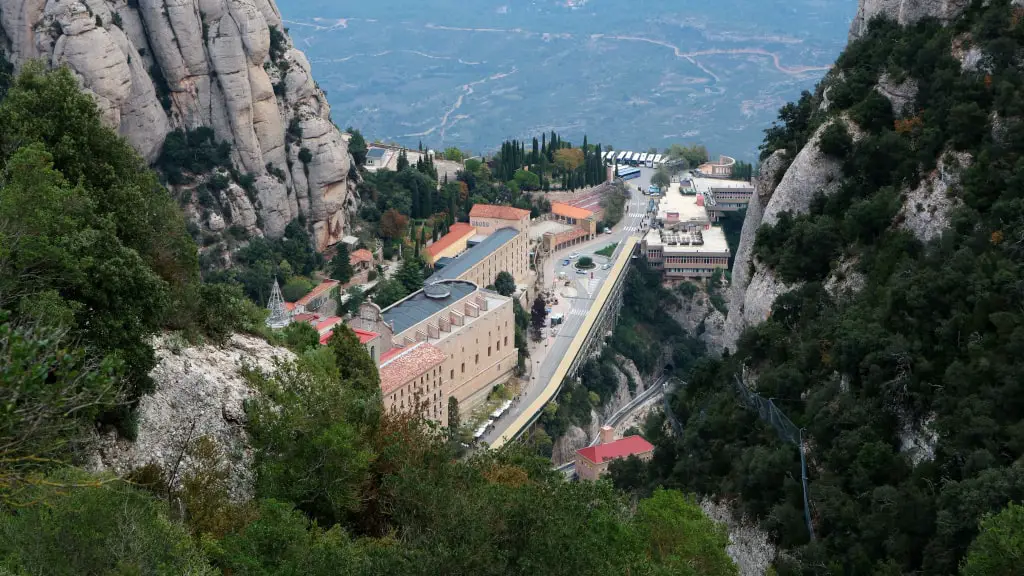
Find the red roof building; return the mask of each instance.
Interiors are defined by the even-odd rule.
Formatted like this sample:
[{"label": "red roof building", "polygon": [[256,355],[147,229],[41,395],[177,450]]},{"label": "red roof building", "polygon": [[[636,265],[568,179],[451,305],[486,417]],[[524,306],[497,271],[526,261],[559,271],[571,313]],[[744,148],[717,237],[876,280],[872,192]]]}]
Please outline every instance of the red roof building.
[{"label": "red roof building", "polygon": [[476,228],[469,224],[460,222],[451,225],[449,232],[425,248],[428,264],[433,264],[439,257],[453,257],[466,250],[468,239],[476,233]]},{"label": "red roof building", "polygon": [[575,224],[579,220],[584,220],[594,215],[591,211],[564,203],[554,201],[551,205],[551,213],[556,216],[561,218],[571,224]]},{"label": "red roof building", "polygon": [[379,368],[380,384],[385,410],[406,411],[415,410],[426,418],[443,422],[446,413],[447,397],[444,392],[445,385],[442,366],[448,355],[435,346],[426,342],[418,342],[383,361]]},{"label": "red roof building", "polygon": [[520,209],[511,206],[483,204],[474,204],[470,211],[470,218],[492,218],[506,220],[519,220],[530,215],[530,210]]},{"label": "red roof building", "polygon": [[294,307],[300,313],[318,309],[329,297],[332,289],[336,288],[340,283],[336,280],[327,279],[322,282],[299,300],[295,302]]},{"label": "red roof building", "polygon": [[363,249],[356,250],[350,254],[349,259],[354,272],[357,273],[368,270],[373,266],[373,254],[367,249],[363,248]]},{"label": "red roof building", "polygon": [[[617,440],[577,450],[576,455],[576,470],[578,477],[582,480],[595,480],[608,471],[608,466],[611,461],[629,457],[634,455],[645,461],[650,459],[653,455],[654,446],[639,435],[634,435]],[[601,436],[605,436],[604,428]]]}]

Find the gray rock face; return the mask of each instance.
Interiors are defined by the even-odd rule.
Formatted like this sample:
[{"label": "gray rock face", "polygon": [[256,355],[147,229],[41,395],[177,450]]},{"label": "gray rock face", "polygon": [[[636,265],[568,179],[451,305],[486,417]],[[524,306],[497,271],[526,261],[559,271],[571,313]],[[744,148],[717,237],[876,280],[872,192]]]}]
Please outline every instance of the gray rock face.
[{"label": "gray rock face", "polygon": [[913,103],[918,91],[918,87],[916,81],[909,77],[902,82],[897,84],[893,80],[886,72],[880,78],[876,87],[877,91],[888,99],[892,106],[893,113],[896,117],[900,117],[907,108],[909,104]]},{"label": "gray rock face", "polygon": [[882,17],[895,21],[901,25],[908,25],[929,17],[945,22],[953,20],[964,12],[970,4],[970,0],[860,0],[857,12],[853,20],[849,34],[849,40],[852,41],[862,36],[867,30],[869,22],[876,17]]},{"label": "gray rock face", "polygon": [[[226,458],[230,468],[230,492],[237,501],[251,498],[253,481],[252,457],[244,427],[246,419],[243,403],[253,392],[238,371],[244,365],[254,366],[265,371],[273,370],[275,359],[290,361],[295,356],[286,349],[275,347],[260,339],[235,334],[224,347],[209,346],[189,347],[170,334],[156,339],[154,345],[159,362],[150,375],[156,383],[155,392],[142,398],[138,411],[138,437],[133,442],[111,436],[102,439],[98,455],[100,466],[122,475],[150,463],[158,464],[169,473],[189,442],[204,436],[214,440]],[[191,464],[186,454],[179,469],[177,480],[187,473]]]},{"label": "gray rock face", "polygon": [[721,348],[733,350],[740,335],[747,326],[744,320],[744,306],[747,292],[755,271],[753,248],[757,230],[763,218],[765,207],[775,192],[777,176],[785,164],[785,153],[780,150],[775,152],[762,163],[760,173],[755,183],[755,191],[750,198],[732,271],[732,281],[727,296],[728,314],[725,320],[721,342]]},{"label": "gray rock face", "polygon": [[673,319],[691,335],[695,336],[705,344],[709,353],[715,356],[720,355],[723,349],[723,345],[726,317],[711,304],[708,294],[703,290],[689,298],[683,297],[680,307],[669,312]]},{"label": "gray rock face", "polygon": [[[272,237],[280,235],[289,221],[304,215],[321,250],[337,242],[345,233],[350,214],[356,211],[355,183],[349,181],[351,158],[341,133],[329,120],[330,110],[324,95],[313,80],[308,61],[300,51],[285,45],[281,61],[272,61],[269,25],[281,27],[281,15],[272,0],[63,0],[3,0],[0,15],[0,46],[17,66],[33,58],[69,67],[98,105],[104,122],[123,136],[150,162],[156,158],[170,130],[212,127],[217,139],[232,143],[232,160],[241,172],[254,174],[258,181],[283,172],[283,185],[262,184],[254,209],[267,227],[260,232]],[[315,157],[299,180],[292,182],[295,171],[288,159],[307,147]],[[303,136],[285,135],[293,120],[302,124]],[[225,212],[224,219],[238,224]]]},{"label": "gray rock face", "polygon": [[967,152],[948,154],[938,162],[936,169],[921,180],[917,187],[905,192],[902,206],[895,219],[898,226],[911,232],[924,243],[938,237],[950,226],[950,212],[961,202],[954,194],[959,185],[961,172],[970,166],[974,159]]}]

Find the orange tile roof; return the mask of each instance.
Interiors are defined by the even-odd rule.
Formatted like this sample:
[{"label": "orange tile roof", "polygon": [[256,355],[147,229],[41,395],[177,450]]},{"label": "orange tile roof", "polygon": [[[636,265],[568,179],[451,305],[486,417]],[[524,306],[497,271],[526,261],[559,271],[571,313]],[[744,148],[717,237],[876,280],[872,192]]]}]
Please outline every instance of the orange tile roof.
[{"label": "orange tile roof", "polygon": [[450,227],[449,232],[427,247],[425,251],[433,257],[436,257],[438,253],[446,249],[458,241],[463,239],[468,235],[475,234],[476,228],[469,224],[460,222],[454,224]]},{"label": "orange tile roof", "polygon": [[332,316],[324,319],[317,323],[315,327],[319,333],[323,334],[325,331],[333,329],[334,327],[342,322],[342,318],[336,316]]},{"label": "orange tile roof", "polygon": [[596,464],[600,464],[605,461],[623,458],[633,455],[642,454],[653,450],[654,446],[639,435],[634,435],[613,442],[592,446],[577,450],[577,453]]},{"label": "orange tile roof", "polygon": [[320,345],[326,345],[333,335],[334,331],[333,329],[326,332],[320,336],[319,341]]},{"label": "orange tile roof", "polygon": [[350,263],[354,264],[362,262],[372,262],[373,256],[369,250],[364,248],[355,251],[350,254]]},{"label": "orange tile roof", "polygon": [[381,355],[380,362],[382,364],[386,362],[400,353],[406,349],[399,346],[391,349]]},{"label": "orange tile roof", "polygon": [[551,205],[551,210],[553,214],[564,217],[580,220],[585,219],[593,215],[593,212],[567,204],[559,202],[553,202]]},{"label": "orange tile roof", "polygon": [[308,293],[297,301],[295,304],[304,306],[309,304],[310,301],[339,285],[339,281],[327,279],[314,288]]},{"label": "orange tile roof", "polygon": [[380,380],[382,393],[386,395],[396,390],[409,381],[442,364],[448,356],[437,347],[425,342],[419,342],[384,362],[380,365]]},{"label": "orange tile roof", "polygon": [[474,204],[470,212],[470,217],[487,218],[494,218],[508,220],[519,220],[530,215],[530,210],[519,209],[510,206],[483,204]]},{"label": "orange tile roof", "polygon": [[380,335],[375,332],[367,331],[355,328],[352,329],[358,337],[361,344],[365,344],[370,341],[378,337]]}]

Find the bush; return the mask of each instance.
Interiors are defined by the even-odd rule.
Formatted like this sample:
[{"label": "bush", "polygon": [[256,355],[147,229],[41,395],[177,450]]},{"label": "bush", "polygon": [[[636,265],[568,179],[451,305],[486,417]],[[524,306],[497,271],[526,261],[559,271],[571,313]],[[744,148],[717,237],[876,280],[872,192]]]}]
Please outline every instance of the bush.
[{"label": "bush", "polygon": [[837,119],[831,122],[822,132],[819,142],[819,149],[825,154],[838,159],[844,158],[850,151],[853,145],[853,141],[842,120]]},{"label": "bush", "polygon": [[282,295],[285,300],[289,302],[294,302],[300,299],[314,288],[314,283],[307,278],[298,276],[290,279],[281,288]]},{"label": "bush", "polygon": [[302,147],[298,154],[298,159],[304,164],[309,164],[312,160],[312,154],[310,150],[306,147]]}]

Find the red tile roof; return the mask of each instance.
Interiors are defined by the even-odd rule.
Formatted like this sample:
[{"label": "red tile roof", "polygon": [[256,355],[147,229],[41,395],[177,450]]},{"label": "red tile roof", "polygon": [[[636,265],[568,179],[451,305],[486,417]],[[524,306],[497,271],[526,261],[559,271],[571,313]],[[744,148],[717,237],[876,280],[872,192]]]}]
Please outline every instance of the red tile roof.
[{"label": "red tile roof", "polygon": [[640,436],[634,435],[613,442],[592,446],[577,450],[577,453],[596,464],[600,464],[605,461],[617,459],[648,452],[654,449],[653,445]]},{"label": "red tile roof", "polygon": [[297,301],[295,304],[304,306],[308,305],[310,301],[339,285],[338,281],[329,279],[324,281],[314,288],[308,293]]},{"label": "red tile roof", "polygon": [[360,343],[365,344],[378,337],[379,337],[379,333],[353,328],[353,330],[359,339]]},{"label": "red tile roof", "polygon": [[295,303],[286,302],[284,304],[285,308],[289,311],[294,310],[294,309],[296,305]]},{"label": "red tile roof", "polygon": [[323,334],[324,332],[332,329],[336,326],[342,322],[342,318],[336,316],[332,316],[323,319],[315,325],[315,327],[319,333]]},{"label": "red tile roof", "polygon": [[594,214],[591,211],[560,202],[553,202],[551,205],[551,212],[558,216],[580,220],[586,219]]},{"label": "red tile roof", "polygon": [[333,329],[324,333],[320,336],[319,341],[320,345],[326,345],[329,340],[333,335],[334,332]]},{"label": "red tile roof", "polygon": [[434,345],[424,342],[419,342],[384,362],[380,366],[380,380],[382,393],[386,395],[396,390],[411,380],[441,365],[448,356]]},{"label": "red tile roof", "polygon": [[362,262],[372,262],[373,256],[371,252],[367,249],[363,248],[355,251],[350,254],[350,264],[354,264]]},{"label": "red tile roof", "polygon": [[481,204],[474,204],[470,212],[470,217],[487,218],[494,218],[508,220],[519,220],[530,215],[530,210],[519,209],[510,206]]},{"label": "red tile roof", "polygon": [[382,354],[380,360],[381,365],[386,362],[400,353],[406,349],[403,347],[395,347]]},{"label": "red tile roof", "polygon": [[302,313],[294,316],[292,321],[301,322],[308,322],[312,320],[319,320],[319,314],[313,313]]},{"label": "red tile roof", "polygon": [[464,239],[469,235],[475,234],[476,228],[466,223],[455,223],[450,227],[449,232],[430,245],[426,249],[427,253],[434,257],[439,253],[451,246],[460,240]]}]

